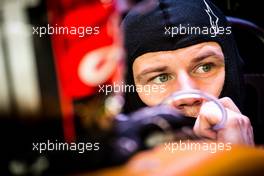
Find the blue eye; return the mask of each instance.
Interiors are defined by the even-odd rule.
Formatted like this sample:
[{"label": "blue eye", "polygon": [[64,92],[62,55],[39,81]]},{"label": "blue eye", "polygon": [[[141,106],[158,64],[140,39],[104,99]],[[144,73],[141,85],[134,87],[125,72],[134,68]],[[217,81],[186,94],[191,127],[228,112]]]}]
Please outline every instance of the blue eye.
[{"label": "blue eye", "polygon": [[157,84],[161,84],[170,80],[172,78],[167,74],[163,74],[156,76],[152,81]]}]

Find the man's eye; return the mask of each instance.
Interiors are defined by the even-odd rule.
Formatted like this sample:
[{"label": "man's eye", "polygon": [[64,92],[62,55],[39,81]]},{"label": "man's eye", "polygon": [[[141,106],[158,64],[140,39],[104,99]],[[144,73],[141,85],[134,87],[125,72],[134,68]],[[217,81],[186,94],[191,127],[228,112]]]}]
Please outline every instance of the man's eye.
[{"label": "man's eye", "polygon": [[205,64],[198,67],[195,71],[195,73],[205,73],[210,72],[214,65],[213,63],[207,63],[209,64]]},{"label": "man's eye", "polygon": [[159,75],[155,77],[153,78],[155,79],[152,79],[153,82],[157,84],[161,84],[165,82],[166,82],[171,79],[171,78],[172,77],[167,74],[162,74],[160,75]]}]

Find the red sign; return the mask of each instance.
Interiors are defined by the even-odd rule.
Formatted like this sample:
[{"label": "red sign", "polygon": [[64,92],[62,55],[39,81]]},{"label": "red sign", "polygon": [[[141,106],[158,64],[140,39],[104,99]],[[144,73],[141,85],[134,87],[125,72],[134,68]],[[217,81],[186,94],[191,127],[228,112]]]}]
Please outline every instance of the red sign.
[{"label": "red sign", "polygon": [[70,125],[72,118],[67,117],[72,115],[72,108],[71,104],[73,99],[76,99],[89,96],[98,92],[100,84],[110,84],[116,81],[120,81],[120,65],[121,59],[120,38],[118,38],[117,28],[119,19],[114,7],[113,3],[109,2],[94,1],[84,1],[70,0],[52,1],[50,0],[48,4],[49,26],[51,34],[52,44],[54,53],[60,89],[62,108],[65,118],[67,122],[65,126],[65,136],[73,135],[73,129],[71,129]]}]

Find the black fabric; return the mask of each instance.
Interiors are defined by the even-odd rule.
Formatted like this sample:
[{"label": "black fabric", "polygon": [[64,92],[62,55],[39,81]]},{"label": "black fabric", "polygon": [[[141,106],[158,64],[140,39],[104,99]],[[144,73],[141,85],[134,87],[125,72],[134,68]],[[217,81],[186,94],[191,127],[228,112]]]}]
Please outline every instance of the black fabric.
[{"label": "black fabric", "polygon": [[[140,5],[131,10],[125,18],[122,23],[125,37],[124,40],[127,57],[127,64],[126,83],[130,85],[134,83],[132,68],[134,60],[139,56],[149,52],[174,50],[207,41],[215,41],[221,45],[225,58],[225,68],[226,74],[224,87],[221,94],[221,97],[226,96],[230,97],[240,109],[242,109],[243,95],[242,88],[243,86],[241,70],[242,66],[242,62],[232,35],[224,34],[219,34],[214,37],[212,34],[179,34],[172,36],[167,33],[165,35],[165,28],[176,26],[176,27],[183,26],[187,28],[192,26],[201,28],[205,27],[210,28],[211,26],[210,20],[206,9],[208,9],[205,3],[206,2],[212,10],[215,15],[219,18],[218,22],[218,26],[224,28],[229,27],[226,18],[218,8],[208,0],[204,1],[204,0],[158,0],[156,1],[152,1],[152,6],[145,9]],[[136,93],[126,93],[126,102],[124,108],[124,112],[127,113],[135,110],[141,107],[145,106]]]}]

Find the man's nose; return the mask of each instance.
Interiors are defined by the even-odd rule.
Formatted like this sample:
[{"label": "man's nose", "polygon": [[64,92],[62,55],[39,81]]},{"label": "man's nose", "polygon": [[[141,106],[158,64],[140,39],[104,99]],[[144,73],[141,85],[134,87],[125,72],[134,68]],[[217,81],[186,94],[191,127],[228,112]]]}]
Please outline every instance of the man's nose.
[{"label": "man's nose", "polygon": [[191,76],[187,73],[184,71],[179,71],[178,76],[177,74],[178,82],[178,90],[189,90],[198,89],[198,88],[195,83],[195,82]]},{"label": "man's nose", "polygon": [[180,110],[185,108],[188,107],[201,106],[204,100],[205,99],[199,98],[185,98],[181,99],[173,100],[171,103],[174,107]]},{"label": "man's nose", "polygon": [[[178,90],[182,91],[186,91],[191,90],[198,89],[197,85],[196,85],[195,81],[189,74],[184,71],[179,71],[178,76],[178,84],[179,88]],[[203,100],[202,98],[194,98],[190,97],[188,98],[178,99],[173,101],[172,103],[174,107],[179,108],[177,109],[182,109],[186,107],[197,106],[202,104]]]}]

